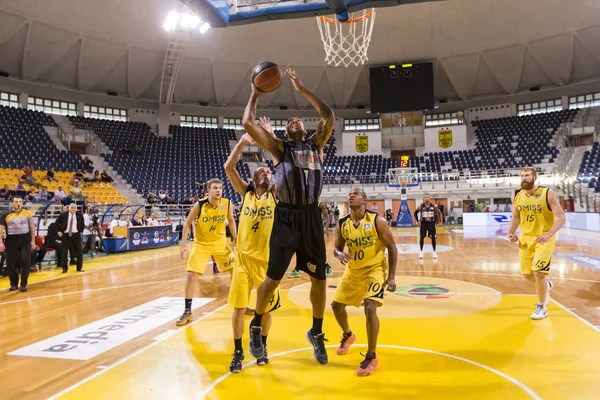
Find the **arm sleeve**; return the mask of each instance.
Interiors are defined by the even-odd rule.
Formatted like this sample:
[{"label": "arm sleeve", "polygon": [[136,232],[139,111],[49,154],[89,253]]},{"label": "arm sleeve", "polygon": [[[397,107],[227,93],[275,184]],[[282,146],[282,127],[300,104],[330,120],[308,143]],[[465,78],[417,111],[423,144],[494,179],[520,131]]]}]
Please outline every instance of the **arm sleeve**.
[{"label": "arm sleeve", "polygon": [[7,225],[6,218],[6,214],[2,214],[1,216],[0,214],[0,225],[4,226],[6,230],[8,228]]}]

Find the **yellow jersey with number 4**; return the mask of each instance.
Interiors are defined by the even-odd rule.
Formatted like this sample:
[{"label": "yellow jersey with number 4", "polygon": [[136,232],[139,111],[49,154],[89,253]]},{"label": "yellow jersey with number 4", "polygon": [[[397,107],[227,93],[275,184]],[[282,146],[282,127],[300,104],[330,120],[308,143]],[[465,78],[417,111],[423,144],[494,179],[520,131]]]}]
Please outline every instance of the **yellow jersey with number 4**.
[{"label": "yellow jersey with number 4", "polygon": [[352,270],[367,268],[382,264],[385,260],[385,247],[379,239],[378,233],[376,225],[377,213],[367,210],[364,216],[358,226],[354,226],[350,214],[341,219],[339,223],[342,235],[348,248],[348,253],[351,257],[348,266]]},{"label": "yellow jersey with number 4", "polygon": [[540,236],[548,232],[551,228],[555,220],[554,215],[550,208],[548,197],[549,188],[540,186],[529,196],[524,190],[520,189],[515,191],[514,202],[513,206],[520,212],[520,224],[521,234],[532,236]]},{"label": "yellow jersey with number 4", "polygon": [[274,220],[274,214],[276,203],[275,199],[271,190],[266,191],[260,198],[256,197],[255,187],[253,182],[251,182],[245,192],[240,212],[237,243],[237,252],[251,258],[261,261],[268,262],[270,248],[269,243]]},{"label": "yellow jersey with number 4", "polygon": [[207,198],[203,198],[198,201],[200,208],[199,214],[196,220],[196,229],[194,237],[194,241],[201,244],[203,243],[216,241],[226,238],[226,222],[229,214],[230,200],[221,197],[219,205],[215,207],[211,205]]}]

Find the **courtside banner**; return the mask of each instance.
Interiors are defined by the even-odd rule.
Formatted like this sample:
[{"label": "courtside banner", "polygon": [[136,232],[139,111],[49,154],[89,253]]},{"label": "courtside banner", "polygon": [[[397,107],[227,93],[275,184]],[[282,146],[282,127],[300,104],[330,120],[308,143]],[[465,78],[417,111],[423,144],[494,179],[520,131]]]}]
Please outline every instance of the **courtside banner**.
[{"label": "courtside banner", "polygon": [[[42,341],[17,350],[7,355],[82,360],[89,360],[126,342],[171,321],[180,316],[184,308],[184,298],[163,297],[144,304]],[[192,310],[201,307],[215,300],[214,298],[194,298],[192,304]]]}]

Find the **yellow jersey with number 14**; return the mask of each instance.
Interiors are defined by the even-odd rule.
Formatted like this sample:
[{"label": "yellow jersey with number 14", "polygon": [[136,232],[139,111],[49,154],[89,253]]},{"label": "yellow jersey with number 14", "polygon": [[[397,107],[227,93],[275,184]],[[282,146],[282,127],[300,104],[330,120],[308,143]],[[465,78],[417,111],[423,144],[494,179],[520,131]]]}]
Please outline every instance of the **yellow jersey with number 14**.
[{"label": "yellow jersey with number 14", "polygon": [[350,214],[339,220],[341,233],[348,247],[348,253],[352,257],[348,264],[348,268],[353,269],[360,269],[367,268],[384,263],[385,257],[385,247],[379,239],[376,223],[377,213],[367,210],[364,216],[357,227],[355,227],[351,218]]},{"label": "yellow jersey with number 14", "polygon": [[207,198],[203,198],[198,201],[200,208],[199,214],[196,220],[196,228],[194,238],[194,242],[202,244],[203,243],[226,239],[226,222],[229,214],[230,202],[227,198],[221,198],[219,204],[215,207],[211,205]]},{"label": "yellow jersey with number 14", "polygon": [[251,182],[245,192],[240,212],[237,245],[237,252],[251,258],[259,261],[268,262],[270,248],[269,244],[274,220],[274,213],[276,205],[275,199],[271,190],[266,191],[260,198],[257,198],[254,183]]},{"label": "yellow jersey with number 14", "polygon": [[551,228],[555,220],[554,215],[550,208],[548,197],[549,188],[540,186],[529,196],[525,191],[520,189],[515,191],[514,202],[513,206],[520,212],[520,228],[522,234],[530,236],[540,236],[548,232]]}]

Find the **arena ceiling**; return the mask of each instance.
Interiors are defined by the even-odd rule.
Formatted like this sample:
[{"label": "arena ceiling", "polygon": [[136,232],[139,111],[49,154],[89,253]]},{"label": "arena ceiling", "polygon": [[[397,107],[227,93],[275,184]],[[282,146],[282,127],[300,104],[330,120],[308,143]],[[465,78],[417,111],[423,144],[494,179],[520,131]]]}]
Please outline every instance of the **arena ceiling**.
[{"label": "arena ceiling", "polygon": [[[370,62],[374,64],[426,60],[435,61],[435,98],[453,101],[517,93],[535,87],[558,86],[600,78],[600,0],[449,0],[405,5],[382,9],[378,12],[369,53]],[[164,60],[169,37],[162,27],[165,16],[177,3],[173,0],[0,0],[0,70],[9,73],[12,78],[99,93],[117,92],[120,96],[158,101]],[[369,104],[368,67],[330,67],[325,65],[323,47],[314,17],[213,29],[192,39],[187,48],[174,93],[174,103],[202,103],[232,107],[245,105],[250,92],[249,76],[252,66],[266,59],[295,68],[306,85],[337,108],[350,108]],[[267,96],[260,106],[305,108],[309,105],[293,91],[287,80],[276,93]]]}]

